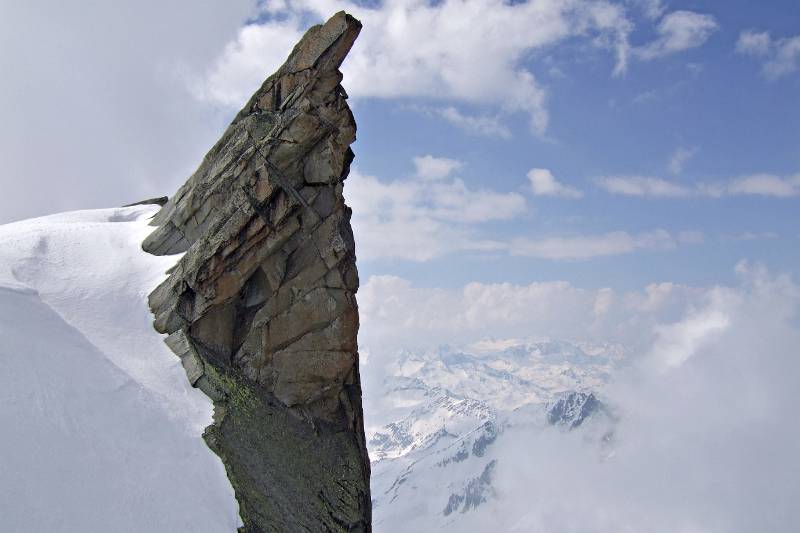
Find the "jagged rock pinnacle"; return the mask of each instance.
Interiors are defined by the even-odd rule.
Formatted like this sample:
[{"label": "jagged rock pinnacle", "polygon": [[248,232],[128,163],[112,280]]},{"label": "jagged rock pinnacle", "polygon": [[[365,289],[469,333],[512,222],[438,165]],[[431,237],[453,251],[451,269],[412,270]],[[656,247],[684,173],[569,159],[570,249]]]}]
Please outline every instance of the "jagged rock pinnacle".
[{"label": "jagged rock pinnacle", "polygon": [[356,127],[338,69],[359,34],[361,23],[342,11],[322,25],[312,27],[297,44],[285,64],[252,96],[195,172],[154,218],[155,231],[143,242],[144,250],[159,255],[186,252],[163,283],[149,296],[157,331],[169,334],[166,342],[180,357],[190,381],[215,401],[215,419],[203,437],[222,459],[239,501],[245,532],[370,531],[369,462],[365,445],[357,348],[358,312],[355,298],[358,282],[349,210],[341,193],[354,155],[349,146],[355,139]]}]

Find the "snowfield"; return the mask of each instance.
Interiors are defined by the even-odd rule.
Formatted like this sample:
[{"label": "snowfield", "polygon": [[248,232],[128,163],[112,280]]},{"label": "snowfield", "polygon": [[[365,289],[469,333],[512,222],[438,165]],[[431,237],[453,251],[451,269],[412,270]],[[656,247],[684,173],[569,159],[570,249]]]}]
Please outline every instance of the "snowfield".
[{"label": "snowfield", "polygon": [[4,531],[226,532],[240,526],[237,502],[220,460],[208,448],[200,436],[210,422],[213,409],[210,399],[188,384],[183,367],[152,327],[146,296],[165,276],[177,257],[155,257],[144,253],[139,245],[152,228],[146,225],[158,206],[133,207],[64,213],[0,226],[0,423],[4,431],[0,444],[0,528]]}]

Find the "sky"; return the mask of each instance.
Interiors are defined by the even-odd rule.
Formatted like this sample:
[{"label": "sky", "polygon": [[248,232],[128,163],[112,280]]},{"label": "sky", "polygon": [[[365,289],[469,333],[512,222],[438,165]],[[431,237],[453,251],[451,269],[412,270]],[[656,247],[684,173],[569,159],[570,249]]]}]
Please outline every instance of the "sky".
[{"label": "sky", "polygon": [[380,3],[321,0],[211,3],[207,2],[135,2],[70,4],[54,2],[2,3],[0,68],[7,74],[0,90],[1,222],[72,209],[111,206],[171,193],[185,180],[249,94],[281,63],[305,28],[344,8],[363,20],[364,30],[342,70],[359,127],[355,165],[345,191],[354,214],[361,276],[392,275],[425,287],[457,288],[471,282],[524,284],[565,280],[584,288],[630,290],[665,281],[690,285],[734,282],[734,265],[741,259],[760,261],[779,271],[796,271],[800,263],[798,213],[800,194],[800,105],[800,16],[788,1],[770,3],[636,0],[531,0],[527,2],[394,0]]},{"label": "sky", "polygon": [[[363,21],[363,31],[341,70],[358,126],[354,163],[344,194],[352,209],[361,286],[359,291],[361,363],[365,381],[381,377],[380,352],[411,345],[470,343],[480,339],[537,337],[624,342],[639,354],[633,377],[623,377],[609,398],[629,412],[629,452],[612,473],[584,469],[560,442],[539,449],[555,471],[546,477],[520,468],[519,476],[558,482],[532,488],[558,501],[520,527],[529,531],[547,518],[568,521],[542,530],[619,532],[618,524],[656,523],[671,531],[787,531],[799,489],[791,474],[799,432],[784,419],[799,386],[800,230],[800,13],[794,0],[542,0],[228,1],[15,2],[0,0],[0,223],[67,210],[115,206],[174,192],[188,177],[250,94],[281,64],[306,27],[344,8]],[[596,510],[619,509],[622,517],[605,529],[593,521]],[[672,530],[670,520],[678,515],[696,519]],[[586,512],[560,513],[564,500]],[[648,485],[631,501],[629,487]]]}]

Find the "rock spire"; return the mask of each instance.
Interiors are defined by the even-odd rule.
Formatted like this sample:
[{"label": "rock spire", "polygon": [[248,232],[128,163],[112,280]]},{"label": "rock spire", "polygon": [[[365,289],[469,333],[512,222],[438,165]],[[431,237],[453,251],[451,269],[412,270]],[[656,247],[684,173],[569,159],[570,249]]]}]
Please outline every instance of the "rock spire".
[{"label": "rock spire", "polygon": [[359,285],[349,210],[343,199],[343,184],[354,156],[349,146],[355,140],[356,124],[346,101],[339,68],[362,28],[359,21],[341,11],[324,24],[309,28],[281,68],[266,80],[242,109],[193,174],[152,220],[156,228],[142,246],[156,256],[186,252],[149,299],[157,331],[168,334],[166,342],[180,358],[191,382],[214,400],[215,418],[203,435],[207,443],[222,459],[239,501],[244,532],[371,531],[369,462],[365,445],[356,337],[359,323],[355,294]]}]

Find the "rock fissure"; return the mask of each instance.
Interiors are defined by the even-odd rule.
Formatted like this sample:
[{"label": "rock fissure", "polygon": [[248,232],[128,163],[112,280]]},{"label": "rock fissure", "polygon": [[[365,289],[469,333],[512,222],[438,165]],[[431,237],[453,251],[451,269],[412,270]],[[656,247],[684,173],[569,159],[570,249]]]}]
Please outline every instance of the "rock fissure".
[{"label": "rock fissure", "polygon": [[355,294],[359,285],[349,210],[343,199],[343,182],[349,174],[356,129],[339,68],[362,27],[357,20],[341,11],[323,25],[311,27],[291,53],[285,64],[261,85],[189,179],[153,218],[154,232],[144,240],[143,249],[158,256],[186,252],[148,299],[157,331],[168,334],[166,342],[180,359],[190,382],[215,401],[214,421],[203,434],[207,444],[222,460],[235,491],[245,532],[342,531],[371,532],[369,462],[365,444],[356,336],[359,324]]}]

